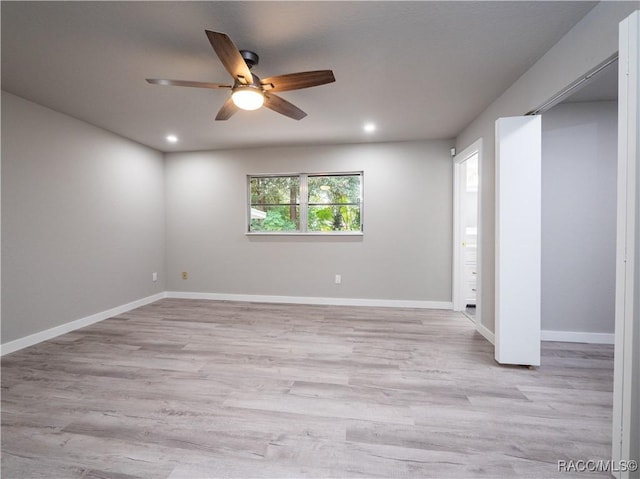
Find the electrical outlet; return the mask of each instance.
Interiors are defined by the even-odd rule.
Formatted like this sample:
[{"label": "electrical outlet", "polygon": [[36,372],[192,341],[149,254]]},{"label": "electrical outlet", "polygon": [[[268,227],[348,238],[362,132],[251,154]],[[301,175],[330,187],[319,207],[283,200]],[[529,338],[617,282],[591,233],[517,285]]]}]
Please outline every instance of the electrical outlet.
[{"label": "electrical outlet", "polygon": [[340,274],[336,274],[335,277],[335,284],[339,285],[340,283],[341,285],[341,276]]},{"label": "electrical outlet", "polygon": [[153,272],[152,275],[152,281],[155,282],[158,280],[158,274],[157,272]]},{"label": "electrical outlet", "polygon": [[187,280],[188,278],[188,273],[186,272],[182,272],[182,278],[183,280]]}]

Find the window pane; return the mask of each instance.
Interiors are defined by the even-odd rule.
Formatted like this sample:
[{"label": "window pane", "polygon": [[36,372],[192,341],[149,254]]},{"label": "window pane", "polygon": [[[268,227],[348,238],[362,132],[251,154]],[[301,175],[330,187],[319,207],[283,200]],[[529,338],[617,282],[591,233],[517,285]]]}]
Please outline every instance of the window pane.
[{"label": "window pane", "polygon": [[361,175],[327,175],[323,176],[308,176],[309,204],[334,204],[353,203],[360,204],[361,182]]},{"label": "window pane", "polygon": [[294,231],[299,229],[299,207],[295,205],[288,206],[269,206],[265,207],[255,206],[251,207],[251,224],[250,231]]},{"label": "window pane", "polygon": [[299,204],[300,180],[299,176],[278,176],[270,177],[252,177],[250,181],[251,195],[251,201],[252,205],[295,204]]},{"label": "window pane", "polygon": [[308,230],[313,232],[330,231],[360,231],[360,207],[349,205],[310,205],[308,211]]}]

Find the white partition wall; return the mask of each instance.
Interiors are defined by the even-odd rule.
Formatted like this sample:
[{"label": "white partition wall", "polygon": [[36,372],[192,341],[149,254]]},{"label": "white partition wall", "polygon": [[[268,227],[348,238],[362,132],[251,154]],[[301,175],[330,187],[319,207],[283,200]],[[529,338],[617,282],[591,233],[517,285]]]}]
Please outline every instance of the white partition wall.
[{"label": "white partition wall", "polygon": [[498,118],[496,125],[496,263],[495,359],[498,363],[536,366],[540,364],[541,272],[541,116],[536,116]]}]

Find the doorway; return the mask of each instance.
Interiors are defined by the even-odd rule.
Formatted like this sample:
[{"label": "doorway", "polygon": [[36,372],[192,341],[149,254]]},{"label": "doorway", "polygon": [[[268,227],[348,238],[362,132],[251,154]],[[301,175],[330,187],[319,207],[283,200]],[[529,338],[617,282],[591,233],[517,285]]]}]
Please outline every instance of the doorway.
[{"label": "doorway", "polygon": [[480,262],[480,233],[479,228],[480,200],[481,140],[479,140],[454,157],[454,241],[453,296],[453,309],[464,313],[476,323],[480,324],[480,291],[481,287]]}]

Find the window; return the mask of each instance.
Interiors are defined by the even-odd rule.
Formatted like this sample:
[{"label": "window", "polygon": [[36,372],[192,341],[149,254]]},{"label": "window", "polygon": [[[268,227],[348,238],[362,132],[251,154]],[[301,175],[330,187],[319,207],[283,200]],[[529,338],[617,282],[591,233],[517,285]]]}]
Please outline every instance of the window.
[{"label": "window", "polygon": [[308,233],[313,234],[362,233],[362,210],[363,172],[346,173],[278,175],[253,175],[248,177],[249,202],[248,215],[248,233]]}]

